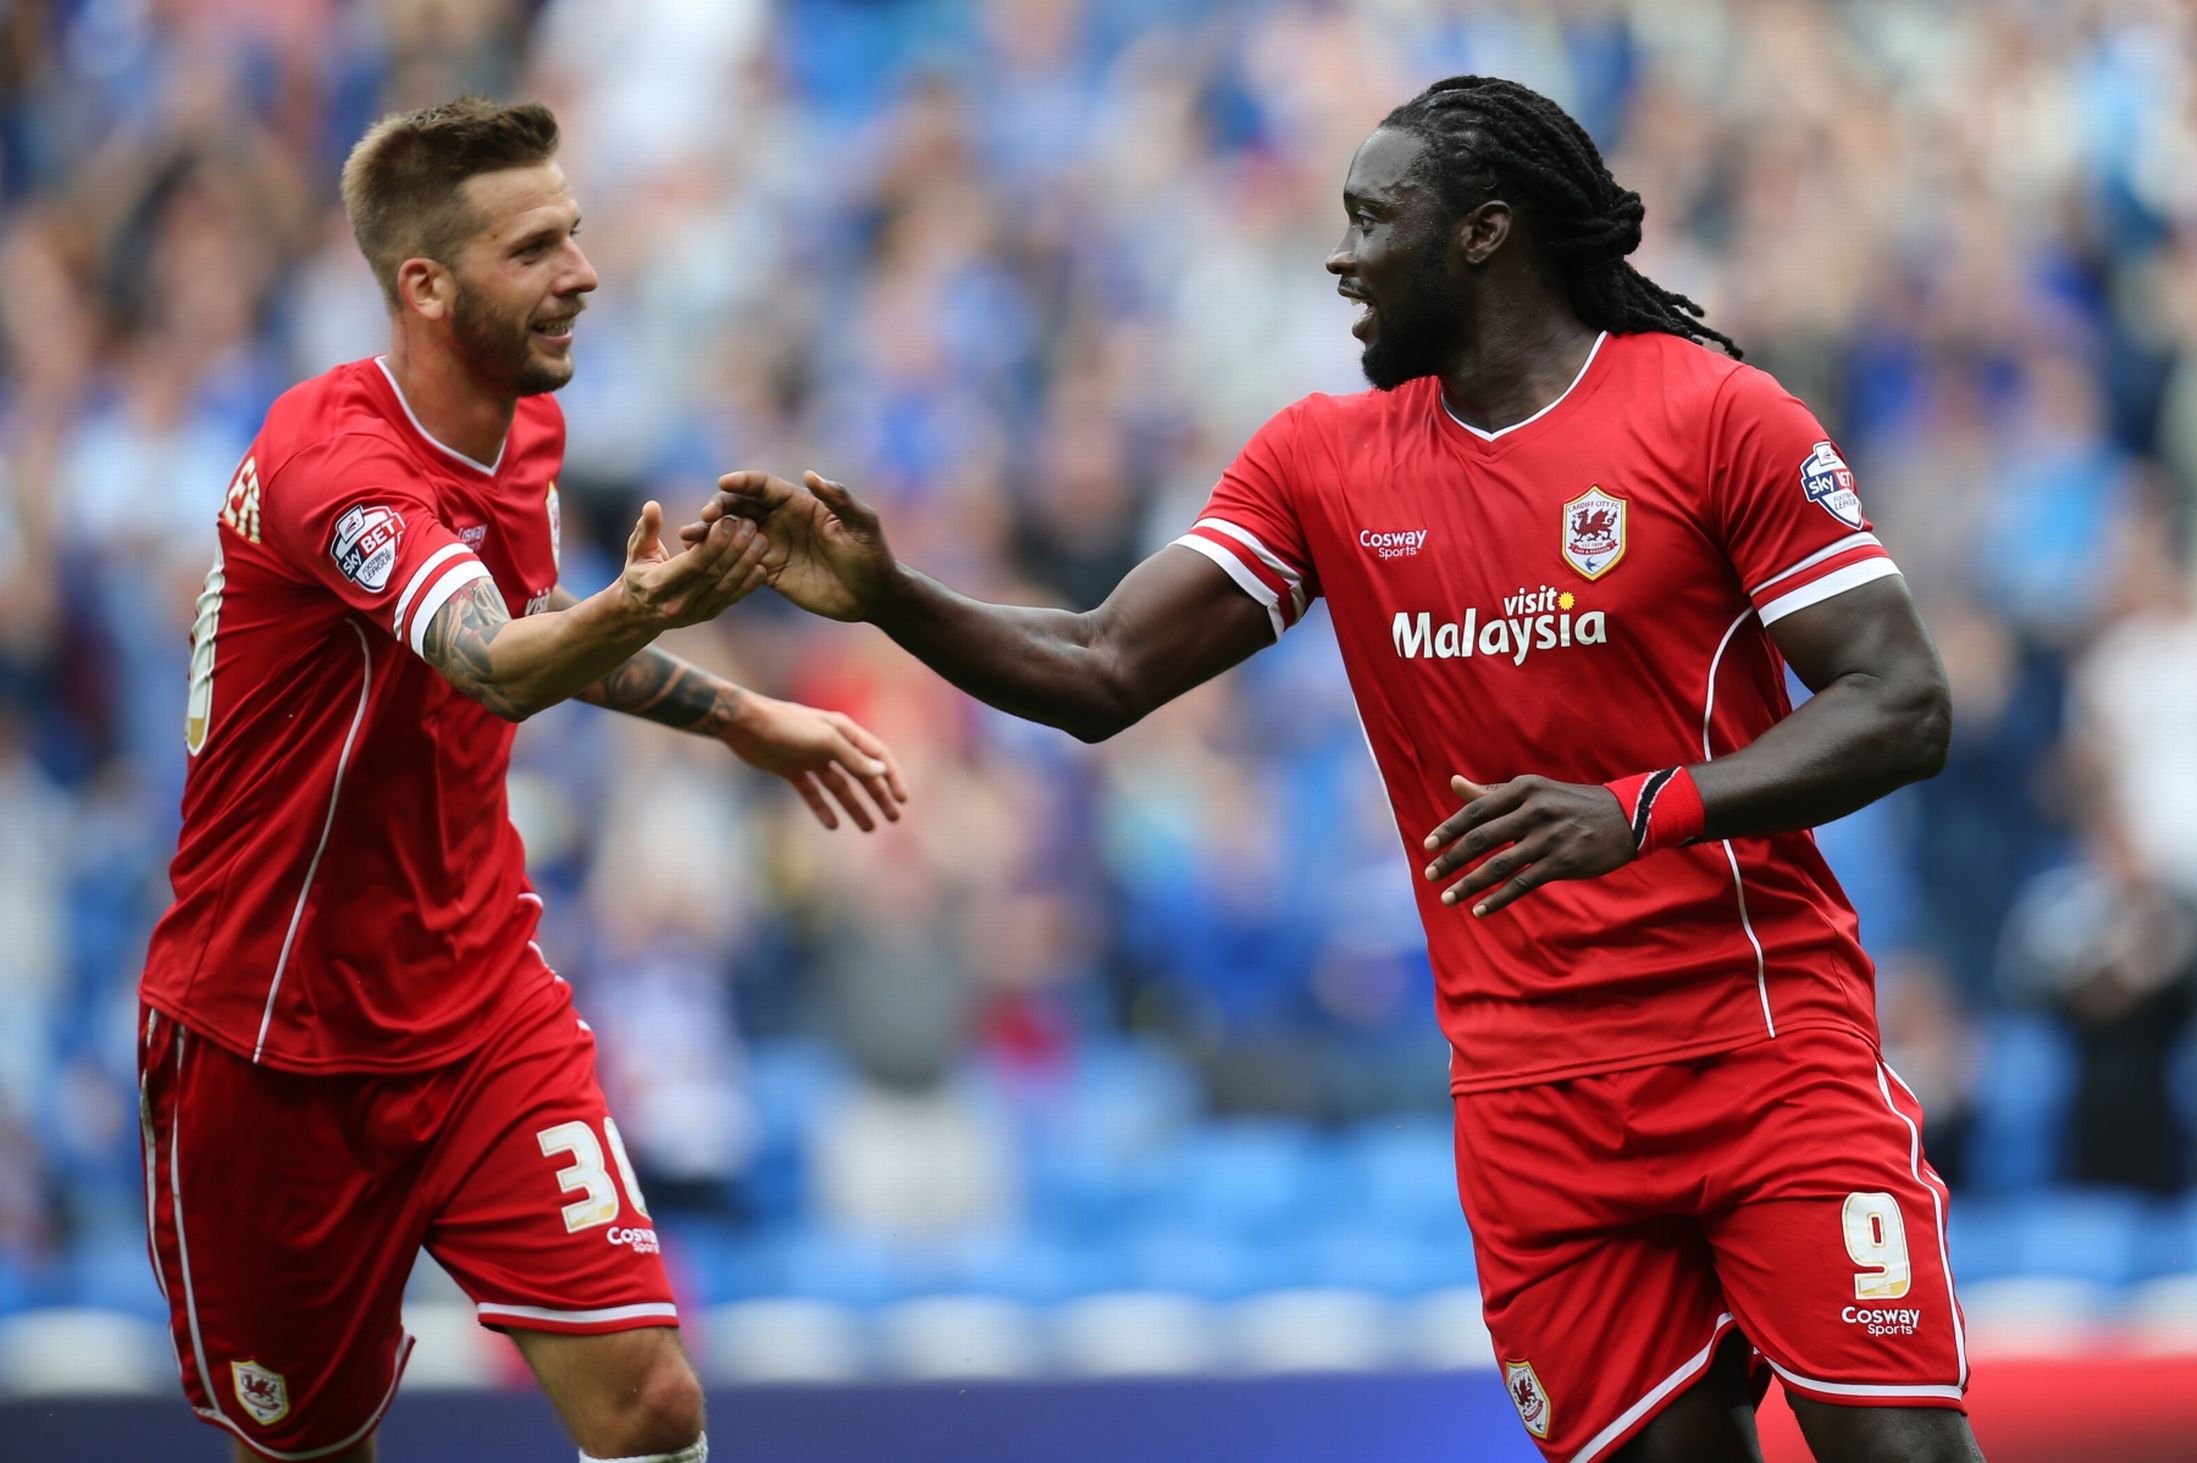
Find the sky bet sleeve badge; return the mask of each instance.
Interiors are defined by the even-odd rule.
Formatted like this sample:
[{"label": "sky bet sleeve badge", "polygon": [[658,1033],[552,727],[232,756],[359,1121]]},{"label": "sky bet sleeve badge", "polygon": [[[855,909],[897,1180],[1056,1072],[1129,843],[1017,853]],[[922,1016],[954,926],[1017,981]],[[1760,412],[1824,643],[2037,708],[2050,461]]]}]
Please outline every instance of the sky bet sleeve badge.
[{"label": "sky bet sleeve badge", "polygon": [[1562,512],[1562,550],[1564,558],[1589,581],[1599,579],[1621,560],[1625,552],[1626,501],[1603,492],[1598,486],[1590,486],[1586,493],[1564,505]]},{"label": "sky bet sleeve badge", "polygon": [[1802,486],[1808,499],[1820,505],[1836,519],[1850,529],[1859,530],[1864,527],[1864,516],[1855,485],[1854,475],[1830,441],[1818,441],[1801,465]]}]

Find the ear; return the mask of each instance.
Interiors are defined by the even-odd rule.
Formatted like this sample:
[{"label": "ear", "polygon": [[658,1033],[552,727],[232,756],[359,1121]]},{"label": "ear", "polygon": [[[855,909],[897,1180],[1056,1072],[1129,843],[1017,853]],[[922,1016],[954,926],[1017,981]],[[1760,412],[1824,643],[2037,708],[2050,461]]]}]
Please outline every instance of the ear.
[{"label": "ear", "polygon": [[1485,202],[1461,216],[1452,227],[1452,248],[1457,258],[1467,266],[1477,267],[1488,263],[1508,239],[1515,218],[1510,205],[1498,198]]},{"label": "ear", "polygon": [[447,316],[451,308],[455,291],[454,281],[448,270],[433,260],[423,257],[413,257],[404,261],[397,270],[397,287],[400,303],[426,320],[441,320]]}]

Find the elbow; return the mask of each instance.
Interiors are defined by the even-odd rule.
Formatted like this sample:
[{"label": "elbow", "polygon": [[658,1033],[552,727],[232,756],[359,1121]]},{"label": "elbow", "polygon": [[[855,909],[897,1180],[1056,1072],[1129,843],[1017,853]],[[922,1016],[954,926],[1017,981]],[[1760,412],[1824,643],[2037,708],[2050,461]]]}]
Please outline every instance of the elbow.
[{"label": "elbow", "polygon": [[1896,745],[1901,749],[1903,782],[1920,781],[1935,777],[1942,771],[1948,758],[1952,728],[1952,710],[1949,690],[1941,673],[1909,697],[1902,711]]},{"label": "elbow", "polygon": [[1063,720],[1059,723],[1060,728],[1087,745],[1094,745],[1106,741],[1142,719],[1141,714],[1110,710],[1082,713]]},{"label": "elbow", "polygon": [[1091,694],[1084,703],[1056,724],[1085,744],[1094,745],[1109,739],[1139,722],[1153,708],[1138,698],[1118,674],[1094,678],[1091,684]]},{"label": "elbow", "polygon": [[461,691],[500,719],[513,724],[521,723],[553,703],[525,696],[505,687],[490,682],[482,681],[459,686]]}]

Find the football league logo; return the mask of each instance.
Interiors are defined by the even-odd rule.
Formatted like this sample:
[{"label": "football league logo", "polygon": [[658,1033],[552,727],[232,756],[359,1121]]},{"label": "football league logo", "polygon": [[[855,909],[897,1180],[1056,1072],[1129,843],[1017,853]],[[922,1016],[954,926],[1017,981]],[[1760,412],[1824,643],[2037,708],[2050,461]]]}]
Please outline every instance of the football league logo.
[{"label": "football league logo", "polygon": [[290,1410],[284,1376],[249,1361],[231,1363],[235,1393],[240,1403],[260,1425],[269,1426],[285,1417]]},{"label": "football league logo", "polygon": [[1586,493],[1564,505],[1562,516],[1562,553],[1568,563],[1589,581],[1602,577],[1622,559],[1626,544],[1626,501],[1603,492],[1598,486],[1590,486]]},{"label": "football league logo", "polygon": [[1524,1425],[1534,1437],[1546,1440],[1549,1431],[1550,1411],[1549,1400],[1530,1362],[1517,1361],[1504,1364],[1504,1378],[1506,1390],[1517,1409]]},{"label": "football league logo", "polygon": [[1829,441],[1819,441],[1800,467],[1802,485],[1807,498],[1821,506],[1841,523],[1851,529],[1861,530],[1865,522],[1855,485],[1854,474]]},{"label": "football league logo", "polygon": [[370,592],[382,592],[390,580],[404,524],[400,514],[386,507],[361,505],[346,511],[337,522],[329,552],[345,576]]}]

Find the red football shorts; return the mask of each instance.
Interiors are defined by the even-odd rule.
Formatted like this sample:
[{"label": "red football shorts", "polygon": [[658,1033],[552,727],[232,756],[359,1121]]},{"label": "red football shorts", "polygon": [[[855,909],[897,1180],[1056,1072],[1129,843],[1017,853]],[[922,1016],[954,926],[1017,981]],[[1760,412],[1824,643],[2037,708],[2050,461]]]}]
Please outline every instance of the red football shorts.
[{"label": "red football shorts", "polygon": [[1946,1256],[1947,1188],[1922,1157],[1920,1105],[1860,1035],[1811,1029],[1698,1060],[1458,1097],[1455,1128],[1460,1195],[1473,1232],[1485,1314],[1507,1391],[1547,1458],[1586,1463],[1614,1452],[1704,1372],[1721,1337],[1735,1327],[1791,1393],[1831,1404],[1962,1408],[1967,1376],[1964,1330]]},{"label": "red football shorts", "polygon": [[256,1066],[148,1009],[141,1012],[141,1098],[150,1242],[187,1398],[204,1421],[225,1427],[271,1459],[305,1458],[352,1444],[379,1423],[412,1346],[399,1317],[405,1281],[423,1247],[465,1288],[485,1326],[585,1334],[677,1323],[653,1227],[594,1075],[594,1043],[559,982],[511,1016],[474,1054],[444,1069],[403,1075],[299,1075]]}]

